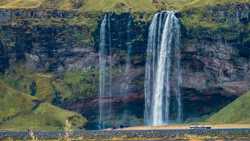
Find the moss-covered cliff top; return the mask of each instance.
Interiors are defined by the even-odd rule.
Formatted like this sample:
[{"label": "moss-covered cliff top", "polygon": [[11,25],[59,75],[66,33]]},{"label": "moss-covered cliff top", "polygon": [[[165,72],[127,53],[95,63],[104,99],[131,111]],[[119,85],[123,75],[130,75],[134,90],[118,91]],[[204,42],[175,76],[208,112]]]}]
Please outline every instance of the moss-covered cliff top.
[{"label": "moss-covered cliff top", "polygon": [[13,9],[20,8],[36,8],[51,9],[70,10],[75,9],[79,9],[82,11],[155,11],[161,9],[183,10],[191,8],[198,7],[210,6],[219,4],[240,3],[249,3],[250,1],[250,0],[1,0],[0,3],[0,8],[9,8]]},{"label": "moss-covered cliff top", "polygon": [[[207,22],[208,19],[203,19],[205,22],[200,21],[202,17],[206,14],[205,18],[211,16],[211,13],[205,13],[212,7],[219,7],[223,9],[223,7],[227,7],[230,9],[231,9],[231,14],[236,7],[229,7],[227,6],[234,5],[250,5],[250,0],[0,0],[0,9],[18,11],[18,16],[20,19],[20,15],[28,15],[30,14],[21,14],[25,11],[29,13],[30,10],[38,12],[32,15],[32,19],[34,19],[34,16],[40,15],[39,19],[44,18],[49,19],[45,17],[47,16],[52,17],[52,19],[71,19],[66,22],[68,24],[92,25],[96,25],[96,19],[101,12],[116,12],[120,13],[122,12],[143,13],[147,13],[151,15],[157,11],[164,10],[174,10],[179,12],[184,13],[182,17],[184,23],[190,26],[198,24],[211,28],[215,28],[219,26],[213,24],[214,21]],[[41,14],[41,11],[52,11],[47,14]],[[43,22],[46,23],[54,23],[54,20],[51,22]]]}]

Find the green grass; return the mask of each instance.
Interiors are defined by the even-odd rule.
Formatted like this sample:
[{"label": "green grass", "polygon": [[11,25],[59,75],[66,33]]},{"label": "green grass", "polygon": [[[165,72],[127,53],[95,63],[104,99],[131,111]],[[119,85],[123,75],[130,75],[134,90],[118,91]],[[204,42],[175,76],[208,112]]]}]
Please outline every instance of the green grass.
[{"label": "green grass", "polygon": [[[68,87],[63,81],[59,79],[55,79],[51,74],[40,73],[36,73],[27,70],[23,68],[19,65],[16,66],[20,66],[13,70],[0,75],[0,129],[17,130],[25,130],[29,129],[40,130],[62,130],[65,125],[65,122],[68,118],[72,123],[74,128],[78,128],[86,123],[86,119],[79,114],[62,109],[54,106],[48,103],[52,102],[54,95],[53,95],[55,91],[59,92],[62,99],[69,97],[72,97],[72,93]],[[30,86],[33,80],[36,84],[36,92],[35,96],[31,96]],[[42,101],[46,102],[40,105],[34,104],[34,100]]]},{"label": "green grass", "polygon": [[222,110],[212,116],[208,119],[208,122],[213,123],[250,123],[250,111],[249,113],[250,105],[250,92],[248,92],[248,93],[235,100],[235,101],[230,104],[222,109]]},{"label": "green grass", "polygon": [[[118,4],[124,4],[128,7],[126,8],[131,8],[135,10],[150,10],[154,9],[154,8],[151,3],[150,0],[135,0],[137,1],[131,0],[86,0],[82,2],[80,2],[84,4],[80,8],[85,11],[103,11],[117,8],[121,8],[120,7],[115,7],[120,5]],[[35,8],[39,7],[46,8],[56,8],[66,10],[70,10],[74,8],[74,2],[71,0],[10,0],[5,0],[0,3],[1,5],[0,7],[3,8]]]},{"label": "green grass", "polygon": [[212,6],[220,4],[224,4],[239,3],[249,3],[250,1],[250,0],[190,0],[190,2],[185,4],[182,8],[185,9],[189,9],[190,7],[193,8],[208,6]]},{"label": "green grass", "polygon": [[32,108],[32,101],[36,99],[35,98],[17,91],[14,89],[5,84],[4,82],[0,81],[0,122],[1,122],[8,119],[9,118],[21,113],[24,113],[30,111]]},{"label": "green grass", "polygon": [[84,11],[126,11],[130,10],[135,11],[154,11],[158,9],[172,9],[177,10],[188,9],[196,7],[210,6],[219,4],[232,3],[246,3],[250,2],[249,0],[161,0],[161,3],[157,4],[153,4],[151,0],[85,0],[80,1],[77,3],[71,0],[2,0],[0,3],[0,8],[35,8],[39,7],[46,8],[54,8],[66,10],[76,9],[80,9]]},{"label": "green grass", "polygon": [[64,83],[69,87],[72,92],[73,93],[72,98],[83,98],[92,96],[96,94],[97,94],[98,86],[98,70],[94,69],[90,69],[92,70],[80,71],[74,71],[66,72],[63,79]]},{"label": "green grass", "polygon": [[1,125],[0,124],[0,129],[16,130],[23,131],[28,129],[37,130],[44,130],[49,131],[62,130],[64,129],[66,120],[70,120],[68,121],[71,122],[73,130],[74,129],[76,129],[82,126],[86,123],[86,119],[84,118],[79,114],[61,109],[51,105],[52,104],[46,103],[42,103],[38,108],[33,111],[29,113],[24,114],[5,122]]},{"label": "green grass", "polygon": [[14,89],[23,93],[26,95],[30,95],[32,94],[31,90],[31,86],[34,81],[36,85],[34,98],[35,96],[38,100],[45,101],[49,103],[54,101],[55,96],[56,92],[60,97],[60,102],[66,99],[69,100],[89,97],[97,94],[98,86],[98,69],[92,69],[84,71],[71,71],[65,72],[62,76],[55,78],[53,74],[45,73],[40,73],[29,71],[20,65],[16,65],[18,66],[16,69],[7,71],[5,74],[0,74],[0,81]]},{"label": "green grass", "polygon": [[53,80],[51,75],[43,74],[35,74],[33,77],[34,81],[36,82],[37,88],[37,92],[36,97],[38,97],[38,98],[43,100],[50,101],[52,100],[52,95],[54,91],[52,83],[51,84],[52,80]]},{"label": "green grass", "polygon": [[[158,4],[152,3],[152,0],[84,0],[78,2],[71,0],[5,0],[0,2],[0,8],[33,8],[54,9],[67,10],[78,9],[83,12],[104,12],[109,11],[122,12],[126,12],[130,11],[135,12],[139,12],[154,13],[158,10],[175,10],[183,12],[182,21],[185,26],[189,28],[197,27],[202,29],[206,28],[207,29],[215,30],[223,28],[227,28],[227,24],[223,23],[217,23],[213,21],[209,14],[205,13],[208,7],[221,6],[234,3],[234,4],[239,3],[250,3],[250,0],[161,0],[161,3]],[[67,20],[67,24],[75,24],[86,25],[92,32],[95,31],[97,25],[96,18],[80,17]],[[51,23],[44,21],[43,24],[47,23],[52,24],[56,22],[51,22]],[[191,10],[191,15],[186,13],[190,13]],[[87,39],[86,42],[90,42]]]},{"label": "green grass", "polygon": [[54,8],[66,10],[70,10],[74,8],[73,5],[74,4],[72,0],[4,0],[0,2],[1,6],[0,7],[3,8],[37,8],[39,7],[49,9],[54,9]]},{"label": "green grass", "polygon": [[36,85],[36,92],[34,96],[41,101],[45,101],[50,103],[52,102],[56,92],[60,94],[61,100],[68,99],[73,99],[84,98],[96,95],[98,88],[98,69],[93,69],[82,71],[78,70],[65,72],[61,77],[54,78],[53,74],[45,73],[40,73],[29,71],[24,68],[19,64],[17,68],[4,74],[0,74],[0,80],[4,83],[19,91],[24,93],[27,95],[31,95],[31,91],[30,87],[33,81]]},{"label": "green grass", "polygon": [[0,7],[3,8],[34,8],[38,7],[42,4],[43,0],[1,0],[0,5],[1,5]]},{"label": "green grass", "polygon": [[82,10],[87,11],[115,11],[120,10],[127,11],[131,10],[136,11],[151,11],[155,10],[155,7],[152,5],[151,0],[115,0],[87,0],[84,5],[83,4]]},{"label": "green grass", "polygon": [[17,91],[4,83],[0,80],[0,129],[9,130],[25,130],[29,129],[38,130],[63,130],[66,120],[69,120],[75,129],[82,126],[86,123],[86,119],[79,114],[62,109],[54,106],[48,103],[34,104],[34,100],[37,100],[37,98],[24,94],[19,91]]},{"label": "green grass", "polygon": [[52,81],[53,83],[54,79],[52,75],[43,73],[35,73],[31,71],[29,71],[19,65],[18,64],[16,68],[14,71],[10,71],[7,73],[3,75],[2,73],[0,76],[0,80],[1,80],[12,87],[13,88],[26,94],[30,95],[30,86],[33,80],[36,84],[36,92],[35,96],[41,100],[44,100],[49,102],[51,101],[53,96],[52,95],[54,91]]},{"label": "green grass", "polygon": [[[181,20],[184,26],[188,29],[193,29],[201,31],[211,30],[211,36],[225,33],[228,39],[234,39],[234,35],[230,33],[226,33],[228,29],[234,28],[236,26],[228,26],[228,23],[226,21],[222,22],[215,22],[213,18],[222,18],[220,17],[211,17],[211,14],[206,13],[208,8],[215,7],[227,6],[231,4],[250,3],[250,0],[161,0],[159,4],[152,3],[152,0],[81,0],[77,1],[71,0],[2,0],[0,3],[0,8],[32,8],[53,9],[68,10],[77,9],[83,12],[88,12],[97,13],[110,11],[119,12],[129,12],[127,11],[148,13],[152,14],[159,10],[176,10],[182,12]],[[98,16],[101,14],[97,14],[93,17],[81,16],[65,20],[63,24],[76,25],[83,25],[90,29],[90,33],[83,36],[87,38],[84,38],[79,39],[84,43],[92,43],[91,34],[96,30],[97,26]],[[58,25],[62,23],[61,19],[53,20],[46,19],[44,20],[37,21],[37,24],[46,25]],[[235,10],[234,8],[229,8],[228,13]],[[202,34],[198,32],[194,34]],[[133,15],[136,17],[138,16],[135,14]],[[219,31],[222,29],[224,31]],[[78,36],[77,34],[74,36]]]}]

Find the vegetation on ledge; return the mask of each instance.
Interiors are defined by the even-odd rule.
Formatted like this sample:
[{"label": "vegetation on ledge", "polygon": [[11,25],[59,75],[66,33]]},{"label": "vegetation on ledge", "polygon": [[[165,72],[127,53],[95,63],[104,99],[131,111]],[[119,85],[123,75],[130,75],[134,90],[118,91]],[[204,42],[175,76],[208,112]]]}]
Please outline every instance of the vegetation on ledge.
[{"label": "vegetation on ledge", "polygon": [[[250,0],[152,0],[92,0],[79,0],[75,1],[69,0],[4,0],[0,2],[0,8],[9,9],[30,9],[34,8],[43,10],[47,9],[53,10],[53,9],[70,11],[72,10],[77,11],[81,13],[96,13],[91,16],[89,14],[85,15],[79,15],[73,18],[65,19],[55,18],[35,21],[31,24],[46,25],[61,25],[59,24],[68,25],[77,25],[86,26],[91,33],[88,33],[86,37],[86,42],[90,42],[91,39],[90,34],[96,31],[100,15],[100,12],[135,12],[152,13],[151,16],[157,11],[162,10],[173,10],[181,12],[181,20],[184,26],[190,34],[197,35],[204,33],[208,36],[215,38],[222,38],[221,36],[225,35],[225,40],[230,41],[234,40],[240,36],[229,29],[234,29],[238,31],[246,31],[242,34],[246,35],[249,31],[249,25],[236,24],[230,24],[238,19],[236,18],[246,18],[244,17],[235,17],[237,12],[241,12],[242,8],[236,5],[249,5]],[[242,39],[245,42],[249,42],[250,37],[247,36]],[[227,14],[223,15],[220,15],[221,9]],[[138,14],[134,14],[135,19],[138,19]],[[233,21],[229,21],[230,17]],[[147,20],[150,18],[143,19]]]},{"label": "vegetation on ledge", "polygon": [[74,112],[67,111],[51,105],[52,104],[46,103],[41,103],[37,108],[32,111],[28,113],[22,113],[18,116],[14,118],[7,121],[0,125],[0,129],[16,130],[20,131],[24,131],[28,129],[44,131],[44,130],[49,131],[56,131],[60,130],[62,131],[66,125],[66,121],[69,121],[72,126],[73,129],[77,129],[81,127],[86,123],[86,119],[81,116],[81,115]]},{"label": "vegetation on ledge", "polygon": [[219,4],[242,3],[246,3],[250,2],[249,0],[135,0],[82,0],[78,0],[74,1],[70,0],[2,0],[0,3],[0,8],[36,8],[51,9],[70,10],[75,9],[79,9],[82,11],[125,11],[123,12],[130,11],[156,11],[162,9],[183,10],[207,6],[213,6]]},{"label": "vegetation on ledge", "polygon": [[[51,83],[52,77],[48,77],[41,74],[34,75],[30,75],[30,77],[34,76],[36,84],[36,93],[32,97],[32,93],[28,93],[28,90],[24,90],[26,86],[29,90],[28,84],[32,81],[27,78],[18,79],[18,76],[15,76],[17,80],[15,82],[13,74],[11,79],[5,76],[5,78],[2,77],[0,81],[0,129],[11,130],[19,130],[23,131],[28,129],[39,130],[62,130],[65,126],[65,121],[68,120],[72,125],[74,129],[81,127],[87,122],[86,119],[77,113],[64,110],[44,101],[47,100],[46,97],[51,97],[49,102],[55,103],[53,95],[48,91],[52,91],[52,85],[50,85],[54,80]],[[58,90],[61,87],[59,83],[57,84]],[[18,88],[19,90],[14,89]]]},{"label": "vegetation on ledge", "polygon": [[250,123],[250,111],[249,113],[250,105],[250,92],[248,92],[248,93],[235,100],[235,101],[230,104],[222,109],[222,110],[215,114],[207,120],[209,121],[207,122],[216,123],[220,123],[218,124],[225,123],[231,123],[229,124],[236,123]]}]

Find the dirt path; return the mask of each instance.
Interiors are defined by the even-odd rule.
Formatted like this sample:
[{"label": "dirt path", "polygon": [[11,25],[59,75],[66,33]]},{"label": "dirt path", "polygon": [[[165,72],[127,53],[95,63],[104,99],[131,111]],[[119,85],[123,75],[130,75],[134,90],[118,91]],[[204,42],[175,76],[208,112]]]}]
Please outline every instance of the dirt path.
[{"label": "dirt path", "polygon": [[[132,127],[121,129],[117,129],[120,130],[158,130],[175,129],[190,129],[190,126],[194,126],[192,125],[167,125],[163,126],[142,126]],[[236,129],[240,128],[242,129],[246,128],[250,128],[250,124],[219,124],[215,125],[211,124],[207,124],[204,126],[209,126],[213,128],[214,129]],[[196,124],[193,125],[196,126]],[[199,125],[198,123],[197,125]]]}]

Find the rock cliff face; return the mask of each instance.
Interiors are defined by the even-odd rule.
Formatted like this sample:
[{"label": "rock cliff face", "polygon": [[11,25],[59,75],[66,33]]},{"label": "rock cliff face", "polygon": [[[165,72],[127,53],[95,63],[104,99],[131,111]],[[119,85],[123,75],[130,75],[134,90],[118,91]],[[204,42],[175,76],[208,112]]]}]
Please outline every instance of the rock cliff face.
[{"label": "rock cliff face", "polygon": [[[87,38],[91,35],[89,29],[83,26],[75,25],[70,25],[60,21],[54,25],[41,25],[35,22],[41,18],[45,21],[55,18],[57,19],[61,18],[66,19],[73,16],[78,16],[73,14],[61,12],[53,11],[55,12],[47,11],[48,12],[38,11],[0,11],[2,18],[0,31],[1,43],[1,48],[5,53],[5,57],[3,59],[7,64],[9,63],[13,64],[21,62],[29,69],[36,71],[63,72],[69,70],[78,69],[92,66],[89,64],[96,64],[96,55]],[[30,17],[33,20],[29,21]],[[6,56],[8,59],[6,60]]]},{"label": "rock cliff face", "polygon": [[[226,105],[239,96],[249,90],[250,86],[250,39],[249,34],[250,26],[250,6],[246,4],[241,5],[229,5],[222,7],[208,7],[204,13],[199,13],[199,18],[197,22],[197,10],[187,11],[178,15],[182,21],[182,60],[182,69],[183,83],[181,87],[182,91],[184,108],[184,120],[190,120],[211,114]],[[71,20],[80,15],[76,12],[52,11],[45,12],[37,10],[25,11],[13,10],[0,10],[0,69],[3,73],[20,64],[29,70],[42,73],[50,73],[60,80],[64,74],[70,71],[91,69],[98,70],[98,59],[99,29],[97,26],[94,32],[87,26],[75,24],[68,24],[68,20]],[[129,124],[138,124],[142,123],[144,104],[144,77],[145,55],[147,44],[148,27],[151,21],[144,20],[147,14],[137,13],[124,13],[122,14],[112,14],[112,29],[113,68],[114,70],[112,91],[118,96],[110,98],[113,102],[114,111],[120,115],[122,110],[126,109],[130,112],[132,122]],[[59,105],[64,108],[79,112],[86,116],[89,121],[88,128],[93,128],[97,118],[98,104],[96,96],[98,89],[93,96],[63,99]],[[126,55],[126,51],[128,42],[132,44],[132,60],[131,69],[129,74],[132,80],[130,84],[129,95],[125,96],[120,92],[121,84],[125,79],[123,73],[125,67]],[[133,40],[127,42],[127,23],[130,16],[134,17],[131,28],[131,36]],[[100,24],[101,17],[97,13],[96,18]],[[49,21],[49,24],[41,24],[40,21]],[[91,85],[96,85],[99,80],[94,80],[95,84],[86,82]],[[77,96],[78,91],[70,93]],[[205,20],[207,25],[202,25]],[[192,21],[191,25],[187,18]],[[31,17],[32,21],[28,21]]]},{"label": "rock cliff face", "polygon": [[[250,14],[249,5],[227,5],[225,6],[208,7],[201,16],[200,25],[204,21],[208,21],[213,25],[196,26],[184,26],[183,39],[182,61],[183,71],[183,84],[184,106],[184,112],[186,108],[186,116],[193,115],[209,114],[224,106],[235,98],[249,90],[249,58],[250,52],[249,47],[250,45],[248,40],[249,36],[249,21],[250,23],[249,14]],[[191,19],[196,10],[187,12]]]}]

